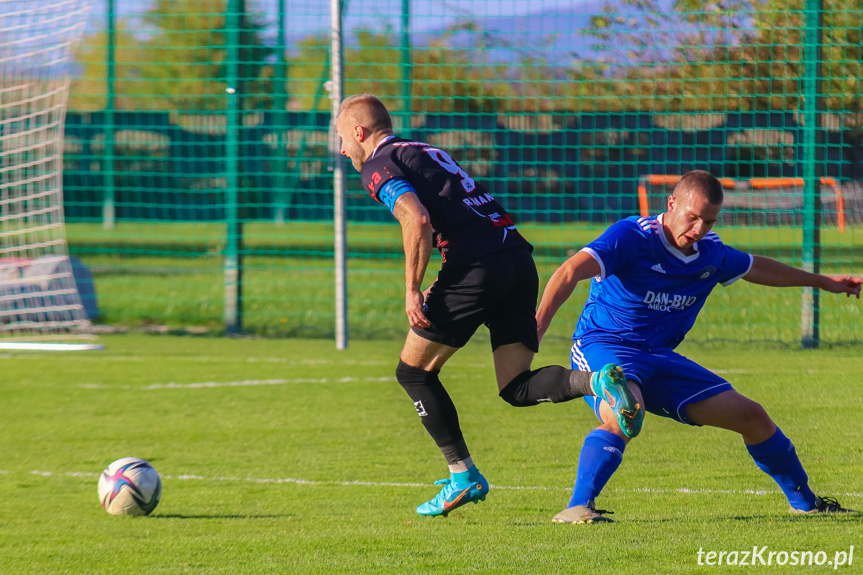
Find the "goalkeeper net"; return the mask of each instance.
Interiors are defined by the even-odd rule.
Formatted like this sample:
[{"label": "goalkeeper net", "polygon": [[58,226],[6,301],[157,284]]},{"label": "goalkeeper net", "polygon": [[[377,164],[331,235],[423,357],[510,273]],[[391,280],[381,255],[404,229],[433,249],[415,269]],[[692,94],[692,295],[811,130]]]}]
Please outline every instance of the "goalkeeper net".
[{"label": "goalkeeper net", "polygon": [[66,244],[62,206],[62,165],[63,131],[72,55],[82,35],[90,5],[90,0],[0,0],[0,349],[84,349],[101,347],[91,343],[91,325],[80,297]]}]

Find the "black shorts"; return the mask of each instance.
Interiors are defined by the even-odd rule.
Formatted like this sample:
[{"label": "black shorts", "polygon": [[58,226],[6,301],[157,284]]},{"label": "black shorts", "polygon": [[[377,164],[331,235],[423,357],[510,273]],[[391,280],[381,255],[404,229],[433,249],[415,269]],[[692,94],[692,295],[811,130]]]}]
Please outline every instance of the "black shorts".
[{"label": "black shorts", "polygon": [[463,347],[482,323],[490,330],[492,350],[503,345],[520,342],[533,351],[538,352],[537,326],[535,316],[539,283],[537,270],[530,251],[525,247],[485,255],[477,262],[456,267],[443,266],[425,302],[424,311],[432,326],[428,328],[412,328],[415,333],[425,339],[453,347]]}]

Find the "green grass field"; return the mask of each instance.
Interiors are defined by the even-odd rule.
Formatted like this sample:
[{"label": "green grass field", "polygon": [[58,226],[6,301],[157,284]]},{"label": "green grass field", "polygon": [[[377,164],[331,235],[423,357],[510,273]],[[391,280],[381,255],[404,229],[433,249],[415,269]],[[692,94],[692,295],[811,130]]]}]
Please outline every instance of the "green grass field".
[{"label": "green grass field", "polygon": [[[824,551],[828,559],[855,546],[854,562],[837,570],[853,574],[863,567],[863,515],[804,517],[790,515],[780,490],[751,461],[738,437],[720,430],[691,428],[650,416],[598,504],[614,511],[615,524],[588,526],[553,525],[549,519],[567,503],[582,440],[595,423],[582,401],[517,410],[497,398],[487,343],[472,343],[453,358],[441,376],[456,403],[473,456],[494,487],[486,502],[457,510],[446,519],[415,516],[414,507],[437,492],[431,482],[445,475],[445,464],[393,376],[399,341],[355,341],[347,351],[337,352],[330,341],[237,339],[129,335],[102,337],[106,351],[49,355],[30,353],[4,353],[0,398],[0,573],[293,574],[424,574],[433,573],[566,574],[743,573],[754,568],[698,566],[698,551],[742,551],[765,546],[774,551]],[[806,351],[774,344],[727,344],[684,345],[683,352],[729,378],[740,391],[763,403],[797,448],[817,493],[837,496],[844,505],[863,510],[863,445],[858,418],[863,409],[859,380],[863,365],[859,345]],[[127,455],[149,459],[163,476],[163,500],[152,516],[144,518],[112,517],[100,508],[96,493],[97,474],[111,461]],[[536,364],[567,362],[569,345],[561,338],[546,344]],[[773,567],[755,567],[763,573],[829,572],[834,567]]]}]

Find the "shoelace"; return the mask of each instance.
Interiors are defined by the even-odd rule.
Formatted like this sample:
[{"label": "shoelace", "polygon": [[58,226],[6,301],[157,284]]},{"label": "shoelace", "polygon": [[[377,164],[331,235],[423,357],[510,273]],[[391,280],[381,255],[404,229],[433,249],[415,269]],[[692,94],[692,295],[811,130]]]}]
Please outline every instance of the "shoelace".
[{"label": "shoelace", "polygon": [[838,511],[842,509],[841,505],[835,498],[829,497],[821,497],[822,504],[822,508],[826,511],[830,512],[834,512]]},{"label": "shoelace", "polygon": [[[437,502],[444,501],[449,492],[444,489],[439,492],[432,500]],[[448,486],[452,483],[451,479],[445,479],[441,479],[434,482],[435,485],[441,485]]]},{"label": "shoelace", "polygon": [[[452,487],[448,490],[442,490],[433,500],[445,500],[447,496],[451,493],[457,489],[454,487]],[[435,485],[440,485],[451,486],[453,483],[452,479],[444,478],[434,482]]]}]

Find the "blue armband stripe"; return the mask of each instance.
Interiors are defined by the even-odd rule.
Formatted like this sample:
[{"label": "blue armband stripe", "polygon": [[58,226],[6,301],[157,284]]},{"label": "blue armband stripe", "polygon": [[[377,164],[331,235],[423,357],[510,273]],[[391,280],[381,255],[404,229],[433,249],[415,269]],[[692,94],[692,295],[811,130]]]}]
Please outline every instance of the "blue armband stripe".
[{"label": "blue armband stripe", "polygon": [[389,209],[392,213],[396,200],[405,193],[410,192],[417,192],[406,179],[393,179],[384,184],[378,193],[378,197]]}]

